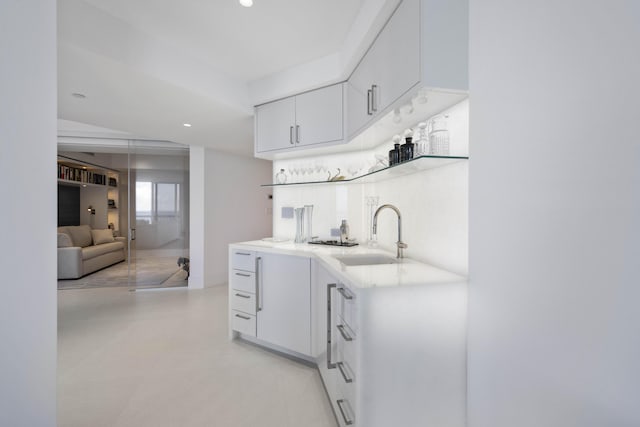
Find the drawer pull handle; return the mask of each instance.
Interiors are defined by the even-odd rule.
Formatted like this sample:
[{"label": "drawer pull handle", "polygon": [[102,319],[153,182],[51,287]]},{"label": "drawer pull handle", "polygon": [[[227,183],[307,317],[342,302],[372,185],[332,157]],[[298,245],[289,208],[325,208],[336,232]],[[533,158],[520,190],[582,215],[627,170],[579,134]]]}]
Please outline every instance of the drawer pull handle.
[{"label": "drawer pull handle", "polygon": [[252,253],[236,252],[236,255],[250,256],[251,254]]},{"label": "drawer pull handle", "polygon": [[239,314],[235,314],[236,317],[246,320],[251,320],[251,318],[247,316],[244,316]]},{"label": "drawer pull handle", "polygon": [[247,299],[248,299],[252,298],[248,295],[244,295],[239,293],[236,293],[235,296]]},{"label": "drawer pull handle", "polygon": [[336,288],[336,283],[327,284],[327,316],[326,314],[327,322],[327,369],[333,369],[336,367],[336,363],[332,363],[332,301],[331,292],[332,288]]},{"label": "drawer pull handle", "polygon": [[342,362],[337,362],[337,367],[338,367],[340,372],[343,377],[344,381],[347,383],[352,383],[353,381],[353,379],[347,375],[347,374],[344,367],[344,363]]},{"label": "drawer pull handle", "polygon": [[236,272],[235,274],[238,276],[246,277],[250,277],[250,274],[240,273]]},{"label": "drawer pull handle", "polygon": [[348,300],[352,300],[354,298],[343,288],[337,288],[337,291],[341,294],[344,299]]},{"label": "drawer pull handle", "polygon": [[336,325],[337,328],[341,334],[345,341],[352,341],[353,339],[347,332],[344,325]]},{"label": "drawer pull handle", "polygon": [[353,420],[347,417],[345,410],[343,408],[343,403],[346,401],[343,399],[338,399],[336,402],[346,425],[351,425],[353,424]]}]

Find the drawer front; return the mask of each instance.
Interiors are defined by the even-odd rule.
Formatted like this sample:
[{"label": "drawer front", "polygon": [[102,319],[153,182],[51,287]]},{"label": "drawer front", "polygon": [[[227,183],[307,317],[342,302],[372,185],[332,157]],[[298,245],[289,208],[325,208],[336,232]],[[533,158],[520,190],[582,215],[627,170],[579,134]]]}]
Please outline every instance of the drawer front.
[{"label": "drawer front", "polygon": [[[343,323],[339,323],[336,331],[337,341],[337,361],[343,362],[346,369],[354,379],[356,371],[357,373],[356,339],[357,339],[355,334],[348,326]],[[343,327],[341,332],[339,328],[340,324]]]},{"label": "drawer front", "polygon": [[343,319],[343,322],[347,324],[355,333],[358,329],[357,320],[357,313],[356,294],[352,292],[349,288],[340,285],[337,289],[337,307],[339,316]]},{"label": "drawer front", "polygon": [[243,312],[232,310],[232,329],[238,332],[255,337],[256,335],[256,317],[252,315]]},{"label": "drawer front", "polygon": [[245,292],[240,290],[230,289],[231,297],[230,299],[231,303],[231,309],[254,315],[256,314],[256,298],[254,293]]},{"label": "drawer front", "polygon": [[256,293],[256,280],[255,273],[241,270],[237,270],[233,269],[230,274],[230,291],[235,290],[252,293]]},{"label": "drawer front", "polygon": [[242,270],[244,271],[255,272],[255,263],[256,253],[255,251],[251,251],[239,249],[233,249],[231,255],[231,265],[233,269]]}]

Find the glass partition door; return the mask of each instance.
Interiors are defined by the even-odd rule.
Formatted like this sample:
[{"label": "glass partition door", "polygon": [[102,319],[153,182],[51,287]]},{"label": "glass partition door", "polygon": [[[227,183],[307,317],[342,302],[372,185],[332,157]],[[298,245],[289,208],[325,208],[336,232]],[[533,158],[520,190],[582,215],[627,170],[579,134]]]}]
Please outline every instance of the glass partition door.
[{"label": "glass partition door", "polygon": [[189,235],[188,196],[188,151],[168,146],[163,149],[156,147],[150,149],[144,141],[130,141],[129,154],[128,192],[129,206],[129,278],[131,287],[135,289],[187,286],[188,266],[184,264],[188,261]]}]

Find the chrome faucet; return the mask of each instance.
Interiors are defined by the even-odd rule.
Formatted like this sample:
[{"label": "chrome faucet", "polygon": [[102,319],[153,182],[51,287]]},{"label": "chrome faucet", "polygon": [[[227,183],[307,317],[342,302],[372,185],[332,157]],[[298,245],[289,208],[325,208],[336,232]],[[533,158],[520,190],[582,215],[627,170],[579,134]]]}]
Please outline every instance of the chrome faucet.
[{"label": "chrome faucet", "polygon": [[401,214],[398,208],[390,204],[384,204],[378,208],[374,214],[372,227],[373,235],[377,235],[377,218],[380,211],[386,208],[390,208],[397,214],[398,218],[398,240],[396,244],[397,246],[397,258],[403,258],[403,250],[409,246],[406,243],[402,242],[401,235]]}]

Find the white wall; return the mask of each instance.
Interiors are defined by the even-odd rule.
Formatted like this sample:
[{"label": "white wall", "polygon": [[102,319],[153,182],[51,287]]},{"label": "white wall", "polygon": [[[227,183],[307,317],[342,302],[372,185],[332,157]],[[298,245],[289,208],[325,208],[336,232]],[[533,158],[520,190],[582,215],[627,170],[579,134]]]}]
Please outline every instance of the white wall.
[{"label": "white wall", "polygon": [[0,199],[4,201],[2,213],[3,233],[3,249],[0,263],[3,279],[0,288],[0,396],[0,426],[56,426],[56,195],[56,180],[41,178],[56,176],[56,2],[52,0],[25,1],[0,2],[0,141],[1,148],[0,165],[5,181],[0,188]]},{"label": "white wall", "polygon": [[581,426],[640,426],[640,312],[638,305],[640,298],[640,146],[637,121],[640,110],[640,3],[632,1],[586,2],[472,0],[470,15],[470,82],[471,104],[470,217],[469,427]]},{"label": "white wall", "polygon": [[[204,156],[204,287],[226,283],[228,279],[228,243],[258,239],[272,235],[272,217],[271,213],[272,201],[268,197],[271,192],[270,188],[263,188],[259,185],[270,182],[272,164],[268,161],[238,156],[205,149]],[[192,201],[197,195],[192,194]]]}]

